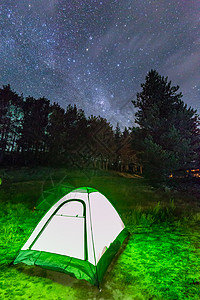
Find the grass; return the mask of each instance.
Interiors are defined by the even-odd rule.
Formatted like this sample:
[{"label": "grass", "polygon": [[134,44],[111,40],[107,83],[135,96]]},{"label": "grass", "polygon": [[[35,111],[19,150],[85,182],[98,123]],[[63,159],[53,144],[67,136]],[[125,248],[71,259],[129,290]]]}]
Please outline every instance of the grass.
[{"label": "grass", "polygon": [[[0,188],[0,299],[53,299],[57,300],[72,299],[160,299],[178,300],[187,299],[200,299],[200,212],[198,208],[199,203],[193,197],[176,192],[157,190],[146,183],[144,179],[136,178],[125,178],[113,172],[68,170],[62,169],[57,170],[42,168],[30,170],[25,168],[17,170],[1,170],[0,175],[3,179]],[[85,281],[78,280],[67,275],[49,270],[42,269],[38,267],[31,267],[21,264],[14,266],[10,264],[16,256],[41,217],[41,213],[33,210],[38,198],[45,189],[61,183],[74,186],[90,186],[96,188],[106,195],[118,211],[131,234],[129,239],[112,263],[107,272],[101,285],[102,292]]]}]

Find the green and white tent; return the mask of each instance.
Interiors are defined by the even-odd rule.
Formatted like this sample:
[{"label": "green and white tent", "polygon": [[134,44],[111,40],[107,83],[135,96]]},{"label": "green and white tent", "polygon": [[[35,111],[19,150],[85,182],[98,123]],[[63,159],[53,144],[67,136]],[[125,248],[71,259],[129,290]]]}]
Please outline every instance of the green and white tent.
[{"label": "green and white tent", "polygon": [[71,191],[65,195],[52,205],[38,224],[25,244],[21,249],[13,264],[22,262],[28,265],[35,265],[69,274],[79,279],[84,279],[95,285],[99,285],[111,261],[119,249],[124,240],[129,234],[122,221],[115,209],[104,195],[92,188],[82,187]]}]

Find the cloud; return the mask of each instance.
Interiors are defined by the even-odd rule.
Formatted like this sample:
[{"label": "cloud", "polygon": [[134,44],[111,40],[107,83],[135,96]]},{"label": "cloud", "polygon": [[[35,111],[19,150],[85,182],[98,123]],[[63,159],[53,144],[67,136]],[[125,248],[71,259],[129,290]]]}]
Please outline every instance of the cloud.
[{"label": "cloud", "polygon": [[170,57],[167,60],[165,64],[164,68],[166,68],[168,73],[170,77],[181,77],[183,81],[188,81],[189,78],[193,78],[195,73],[199,74],[200,62],[200,51],[193,52],[188,54],[189,55],[184,54],[184,51],[180,49],[180,50],[175,53]]},{"label": "cloud", "polygon": [[196,50],[196,51],[186,54],[182,49],[180,49],[167,59],[166,63],[161,67],[165,75],[167,75],[172,82],[172,85],[180,85],[180,90],[183,94],[183,101],[194,108],[200,111],[199,103],[200,93],[200,80],[199,76],[200,62],[200,52]]}]

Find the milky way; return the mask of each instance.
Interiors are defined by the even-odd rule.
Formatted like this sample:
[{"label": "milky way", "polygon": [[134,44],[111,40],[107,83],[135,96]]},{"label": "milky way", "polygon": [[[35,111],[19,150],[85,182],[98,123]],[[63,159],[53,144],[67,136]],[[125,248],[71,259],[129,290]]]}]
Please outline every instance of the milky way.
[{"label": "milky way", "polygon": [[173,85],[179,85],[185,102],[199,111],[200,87],[200,1],[194,0],[171,1],[117,0],[28,0],[5,0],[0,2],[0,50],[1,86],[9,83],[13,89],[25,96],[31,95],[37,98],[43,96],[47,97],[51,102],[57,102],[64,108],[70,103],[76,105],[84,110],[87,116],[92,114],[104,117],[115,126],[118,121],[122,127],[132,126],[134,121],[134,108],[131,102],[141,89],[140,84],[145,81],[145,76],[150,69],[156,69],[160,75],[168,76]]}]

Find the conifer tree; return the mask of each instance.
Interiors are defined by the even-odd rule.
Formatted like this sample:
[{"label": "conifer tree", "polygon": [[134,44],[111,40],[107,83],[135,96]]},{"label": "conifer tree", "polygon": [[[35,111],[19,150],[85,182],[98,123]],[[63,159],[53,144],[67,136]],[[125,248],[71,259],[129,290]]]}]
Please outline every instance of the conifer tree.
[{"label": "conifer tree", "polygon": [[11,152],[15,150],[16,150],[16,142],[19,137],[19,132],[22,120],[22,107],[21,109],[23,98],[22,100],[22,96],[20,96],[15,92],[11,89],[10,85],[9,84],[0,89],[0,161],[3,160],[3,155],[4,157],[5,152]]},{"label": "conifer tree", "polygon": [[133,103],[137,109],[135,122],[140,126],[133,128],[132,132],[133,146],[137,151],[146,171],[150,175],[163,176],[165,177],[175,170],[182,169],[187,169],[193,165],[197,157],[197,149],[199,142],[198,117],[195,110],[189,107],[181,100],[182,96],[182,93],[178,92],[180,86],[171,86],[171,81],[168,82],[168,77],[165,78],[160,76],[155,70],[152,70],[147,74],[145,83],[141,84],[142,89],[141,93],[137,93],[137,99]]}]

